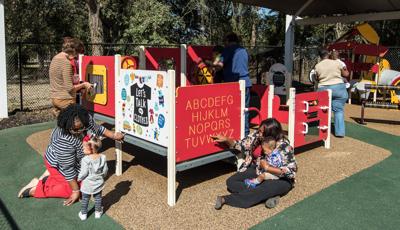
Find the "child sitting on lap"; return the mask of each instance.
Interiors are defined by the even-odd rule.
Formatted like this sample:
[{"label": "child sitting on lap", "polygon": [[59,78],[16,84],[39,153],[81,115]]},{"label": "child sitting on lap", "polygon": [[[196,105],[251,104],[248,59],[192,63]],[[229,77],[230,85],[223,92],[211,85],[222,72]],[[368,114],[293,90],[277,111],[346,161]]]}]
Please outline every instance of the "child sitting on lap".
[{"label": "child sitting on lap", "polygon": [[82,200],[81,207],[81,211],[79,212],[79,216],[81,220],[86,220],[87,216],[88,209],[88,205],[91,195],[93,195],[95,202],[95,217],[96,219],[100,218],[103,213],[102,200],[102,191],[104,187],[104,178],[106,175],[108,170],[106,156],[98,153],[98,150],[101,146],[101,142],[99,138],[86,136],[83,140],[83,152],[87,155],[82,158],[81,165],[81,170],[78,176],[78,181],[82,181],[81,186]]},{"label": "child sitting on lap", "polygon": [[263,139],[262,145],[262,152],[261,156],[257,160],[257,166],[256,170],[258,177],[251,179],[247,179],[244,181],[248,188],[255,188],[259,184],[265,180],[274,180],[279,179],[279,177],[266,171],[270,165],[277,168],[281,168],[283,165],[283,160],[281,154],[277,151],[273,151],[276,147],[276,141],[271,137],[267,137]]}]

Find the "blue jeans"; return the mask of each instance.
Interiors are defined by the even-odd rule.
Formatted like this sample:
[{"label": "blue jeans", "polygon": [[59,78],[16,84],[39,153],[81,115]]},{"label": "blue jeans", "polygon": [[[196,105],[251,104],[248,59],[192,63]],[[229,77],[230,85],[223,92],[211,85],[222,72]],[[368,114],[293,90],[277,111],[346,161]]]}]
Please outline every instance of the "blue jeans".
[{"label": "blue jeans", "polygon": [[[249,122],[249,113],[247,110],[245,113],[245,136],[246,136],[250,133]],[[251,87],[246,87],[245,94],[245,107],[248,108],[249,108],[250,104],[250,91]]]},{"label": "blue jeans", "polygon": [[320,86],[318,87],[318,91],[323,91],[329,89],[333,90],[332,91],[332,109],[334,116],[334,132],[335,136],[345,136],[345,132],[344,111],[344,106],[348,98],[348,93],[344,83],[340,83],[340,84],[331,85],[327,86]]}]

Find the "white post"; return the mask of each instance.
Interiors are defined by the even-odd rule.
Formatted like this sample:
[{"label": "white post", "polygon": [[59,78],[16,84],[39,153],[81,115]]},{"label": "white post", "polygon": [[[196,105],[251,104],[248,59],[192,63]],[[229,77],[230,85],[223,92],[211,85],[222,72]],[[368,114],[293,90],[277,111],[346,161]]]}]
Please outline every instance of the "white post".
[{"label": "white post", "polygon": [[181,44],[180,49],[181,66],[180,81],[180,86],[186,86],[187,84],[187,45],[185,44]]},{"label": "white post", "polygon": [[273,116],[273,106],[274,90],[274,85],[269,85],[268,92],[268,108],[267,112],[268,110],[267,118],[272,118]]},{"label": "white post", "polygon": [[139,49],[139,69],[141,70],[145,70],[146,68],[146,61],[145,52],[145,48],[144,46],[140,46]]},{"label": "white post", "polygon": [[296,92],[295,88],[290,88],[289,98],[288,103],[289,107],[288,128],[288,136],[290,143],[294,148],[295,145],[295,138],[294,140],[295,134],[295,114],[296,96]]},{"label": "white post", "polygon": [[6,56],[5,37],[5,33],[4,12],[4,0],[0,0],[0,118],[7,118],[8,116],[7,85],[6,64]]},{"label": "white post", "polygon": [[[115,77],[115,96],[114,101],[115,99],[115,132],[121,132],[122,128],[122,119],[117,111],[122,108],[122,104],[120,94],[116,92],[121,92],[120,85],[121,85],[120,72],[121,61],[121,57],[120,55],[116,55],[114,56],[115,60]],[[118,176],[122,175],[122,146],[121,142],[117,141],[115,141],[115,152],[116,156],[115,165],[116,170],[115,174]]]},{"label": "white post", "polygon": [[84,56],[83,54],[79,54],[78,62],[79,66],[79,78],[81,82],[83,80],[82,71],[82,66],[83,68],[82,64],[83,56]]},{"label": "white post", "polygon": [[[375,75],[375,79],[374,79],[377,86],[379,81],[380,75],[380,67],[379,63],[380,64],[378,60],[377,64],[378,68],[377,72],[378,71]],[[373,102],[376,102],[377,96],[377,94],[378,90],[376,89],[373,94]]]},{"label": "white post", "polygon": [[[83,81],[82,70],[83,65],[82,64],[83,56],[84,56],[83,54],[79,54],[78,59],[78,64],[79,66],[78,70],[79,78],[80,81]],[[87,96],[86,95],[85,93],[78,93],[80,94],[79,99],[79,104],[82,105],[83,97]]]},{"label": "white post", "polygon": [[329,102],[328,106],[329,106],[327,113],[328,111],[328,121],[327,138],[324,142],[325,147],[326,149],[330,149],[331,135],[331,122],[332,100],[332,90],[328,89],[328,94]]},{"label": "white post", "polygon": [[168,87],[171,87],[166,91],[168,92],[167,99],[169,103],[168,111],[169,131],[168,137],[167,158],[167,190],[168,202],[167,200],[169,206],[175,206],[176,202],[176,132],[175,117],[176,119],[175,108],[176,99],[175,92],[175,70],[168,70],[167,78],[169,82]]},{"label": "white post", "polygon": [[289,15],[286,15],[285,35],[285,50],[284,63],[289,73],[292,73],[293,69],[293,59],[294,39],[294,23],[293,16]]},{"label": "white post", "polygon": [[244,122],[245,117],[244,115],[248,108],[245,107],[245,94],[246,90],[245,81],[243,80],[239,80],[241,96],[241,126],[240,124],[241,129],[240,134],[241,139],[244,138],[245,132],[244,127],[245,129],[245,120]]}]

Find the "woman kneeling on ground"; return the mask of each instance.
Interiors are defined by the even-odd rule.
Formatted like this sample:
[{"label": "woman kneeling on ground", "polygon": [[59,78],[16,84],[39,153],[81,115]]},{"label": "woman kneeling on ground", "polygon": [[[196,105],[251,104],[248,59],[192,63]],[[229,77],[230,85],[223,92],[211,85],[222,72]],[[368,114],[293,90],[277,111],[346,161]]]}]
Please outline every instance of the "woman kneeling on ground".
[{"label": "woman kneeling on ground", "polygon": [[[253,160],[247,168],[239,171],[227,179],[226,183],[228,191],[232,194],[222,196],[218,196],[215,205],[215,209],[219,210],[225,204],[235,207],[248,208],[253,206],[261,202],[266,201],[265,205],[269,208],[273,208],[278,204],[280,196],[287,194],[294,186],[297,167],[293,149],[290,145],[288,139],[284,136],[281,125],[275,118],[270,118],[263,121],[260,125],[257,132],[252,133],[240,141],[235,141],[227,137],[219,135],[214,137],[215,141],[227,144],[230,148],[238,150],[246,156],[252,156],[252,159],[257,159],[259,155],[253,151],[260,145],[265,137],[272,137],[277,142],[275,151],[279,151],[283,162],[283,167],[279,168],[271,166],[266,168],[266,172],[273,174],[281,178],[277,180],[266,180],[254,188],[250,188],[243,182],[247,179],[252,179],[257,177],[255,160]],[[238,167],[240,170],[244,167]]]},{"label": "woman kneeling on ground", "polygon": [[62,110],[57,120],[57,127],[51,132],[50,142],[44,155],[44,162],[46,169],[45,173],[39,178],[33,178],[29,184],[22,188],[18,194],[19,198],[29,197],[42,198],[66,198],[63,204],[68,206],[79,200],[80,194],[79,185],[77,181],[77,177],[80,169],[81,160],[84,156],[82,144],[83,137],[89,132],[97,136],[103,136],[117,140],[122,140],[124,136],[122,133],[111,131],[102,126],[95,123],[93,118],[85,108],[80,105],[69,105],[66,109]]}]

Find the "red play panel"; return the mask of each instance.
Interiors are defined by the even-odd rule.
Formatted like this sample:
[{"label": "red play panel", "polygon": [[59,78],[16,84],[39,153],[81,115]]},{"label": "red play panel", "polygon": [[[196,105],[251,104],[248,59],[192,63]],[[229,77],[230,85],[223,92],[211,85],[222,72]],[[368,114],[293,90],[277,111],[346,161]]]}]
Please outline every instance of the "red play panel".
[{"label": "red play panel", "polygon": [[82,105],[91,111],[111,117],[115,117],[115,67],[114,69],[115,63],[115,56],[83,56],[82,61],[82,81],[89,81],[86,79],[88,66],[93,65],[104,66],[106,70],[107,98],[105,105],[93,103],[89,101],[87,101],[85,96],[82,97]]},{"label": "red play panel", "polygon": [[225,83],[219,84],[199,85],[187,87],[181,87],[177,89],[176,108],[176,162],[181,162],[224,150],[214,142],[209,135],[221,134],[236,139],[240,139],[240,129],[241,99],[241,95],[238,83]]}]

